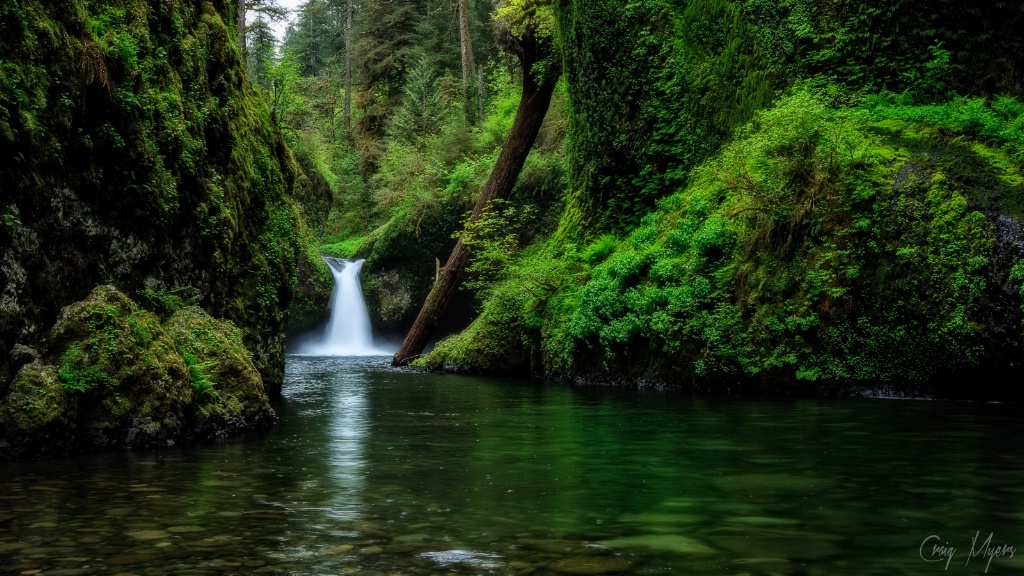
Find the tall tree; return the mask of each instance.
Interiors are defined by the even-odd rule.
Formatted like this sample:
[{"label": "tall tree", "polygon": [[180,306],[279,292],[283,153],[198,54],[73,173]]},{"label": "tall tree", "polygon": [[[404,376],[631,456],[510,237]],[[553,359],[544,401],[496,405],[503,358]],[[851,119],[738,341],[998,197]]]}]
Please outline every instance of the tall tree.
[{"label": "tall tree", "polygon": [[359,65],[357,80],[359,87],[356,97],[363,113],[356,126],[356,131],[360,139],[361,155],[372,165],[379,154],[379,142],[384,136],[392,115],[401,102],[407,71],[415,60],[417,22],[422,12],[421,0],[365,0],[363,9],[359,11],[363,23],[360,41],[356,47]]},{"label": "tall tree", "polygon": [[345,48],[344,30],[346,14],[345,0],[308,0],[297,11],[297,17],[289,27],[285,41],[285,49],[299,57],[303,76],[315,76],[329,66],[337,66],[336,62]]},{"label": "tall tree", "polygon": [[473,46],[470,22],[469,0],[459,0],[458,9],[462,70],[462,83],[464,112],[467,123],[472,123],[473,99],[471,88],[471,81],[474,70]]},{"label": "tall tree", "polygon": [[429,62],[423,58],[408,74],[406,84],[403,90],[405,96],[401,105],[394,114],[389,129],[389,135],[393,138],[412,143],[422,139],[435,131],[444,121],[450,108]]},{"label": "tall tree", "polygon": [[[554,8],[551,0],[498,0],[496,35],[497,41],[505,50],[517,58],[522,78],[522,94],[512,127],[486,184],[477,200],[470,218],[470,223],[475,222],[491,201],[509,196],[544,120],[560,71],[554,48]],[[421,354],[458,287],[469,259],[468,251],[460,238],[429,294],[415,322],[393,360],[393,365],[405,365]]]},{"label": "tall tree", "polygon": [[352,89],[353,42],[353,24],[355,7],[352,0],[348,0],[346,8],[345,39],[345,87],[343,122],[346,136],[351,135],[351,111]]},{"label": "tall tree", "polygon": [[252,28],[247,23],[247,12],[254,12],[272,21],[282,21],[287,15],[287,10],[279,5],[277,0],[236,0],[236,10],[238,41],[242,63],[248,63],[247,39]]},{"label": "tall tree", "polygon": [[247,71],[252,83],[270,91],[270,78],[269,71],[272,67],[277,45],[277,41],[268,21],[259,13],[253,23],[249,25],[247,63]]}]

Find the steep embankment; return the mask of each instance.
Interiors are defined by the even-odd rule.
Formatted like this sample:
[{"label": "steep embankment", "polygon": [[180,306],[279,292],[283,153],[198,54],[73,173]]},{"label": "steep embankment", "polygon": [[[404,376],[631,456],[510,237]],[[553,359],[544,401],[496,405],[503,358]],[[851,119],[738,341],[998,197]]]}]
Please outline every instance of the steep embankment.
[{"label": "steep embankment", "polygon": [[1014,99],[966,100],[942,106],[910,106],[880,102],[846,110],[829,110],[809,94],[799,93],[759,117],[719,154],[692,173],[689,186],[666,199],[625,239],[607,235],[584,247],[553,242],[524,257],[510,281],[497,287],[478,321],[465,333],[440,344],[426,364],[472,370],[504,369],[553,373],[595,381],[645,382],[723,391],[835,393],[892,386],[897,392],[1013,398],[1024,360],[1020,287],[1024,233],[1024,105]]},{"label": "steep embankment", "polygon": [[[65,2],[3,2],[0,11],[0,133],[0,291],[0,434],[18,447],[45,442],[45,435],[32,436],[31,413],[79,431],[66,449],[159,443],[194,435],[196,421],[208,433],[213,419],[201,415],[258,412],[279,392],[283,371],[285,327],[299,268],[330,278],[312,246],[301,206],[327,205],[318,199],[330,193],[321,179],[308,179],[291,157],[263,102],[245,79],[235,44],[233,2],[96,1]],[[191,350],[173,335],[216,333],[241,347],[230,355],[256,371],[216,369],[227,362],[211,349]],[[237,327],[237,331],[201,314],[167,317],[191,303]],[[225,411],[198,408],[203,393],[237,405]],[[227,392],[241,379],[251,388],[254,373],[267,392],[239,394]],[[116,419],[82,406],[106,403],[111,393],[119,404]],[[142,373],[151,373],[163,391],[136,395]],[[68,331],[65,318],[81,307],[79,327]],[[146,442],[136,441],[139,421],[150,427]],[[112,283],[123,295],[108,289],[100,295],[93,288]],[[164,317],[145,316],[132,300]],[[324,289],[308,288],[305,293],[313,298]],[[104,440],[89,440],[100,429]]]},{"label": "steep embankment", "polygon": [[[560,26],[570,94],[569,145],[571,188],[560,228],[549,241],[526,250],[505,280],[493,286],[480,318],[464,333],[441,344],[423,364],[465,370],[532,371],[596,381],[670,384],[719,391],[830,393],[893,386],[897,392],[1012,397],[1024,364],[1017,262],[1022,256],[1022,104],[993,93],[1022,93],[1021,33],[1024,12],[1018,4],[975,8],[944,2],[926,5],[895,0],[854,9],[841,2],[696,0],[683,6],[662,1],[565,1],[561,3]],[[955,94],[980,94],[964,101]]]}]

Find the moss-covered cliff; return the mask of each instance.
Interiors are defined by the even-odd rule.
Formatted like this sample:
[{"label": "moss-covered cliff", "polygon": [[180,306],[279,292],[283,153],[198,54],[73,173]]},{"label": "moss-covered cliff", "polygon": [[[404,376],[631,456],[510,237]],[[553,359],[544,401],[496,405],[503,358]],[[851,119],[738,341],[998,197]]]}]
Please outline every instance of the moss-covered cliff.
[{"label": "moss-covered cliff", "polygon": [[492,287],[480,317],[466,332],[441,343],[422,365],[459,370],[532,372],[595,381],[668,384],[718,391],[830,393],[891,387],[904,392],[1014,398],[1024,363],[1019,286],[1021,274],[1024,180],[1021,36],[1024,7],[1017,3],[969,7],[961,3],[888,1],[869,6],[840,0],[764,2],[756,0],[564,0],[559,3],[559,24],[570,98],[569,139],[570,187],[560,228],[551,238],[524,251],[505,280]]},{"label": "moss-covered cliff", "polygon": [[527,254],[487,303],[481,316],[468,331],[441,344],[424,364],[466,370],[535,371],[598,381],[645,382],[719,391],[833,393],[891,387],[904,393],[1016,398],[1024,352],[1019,275],[1012,269],[1024,256],[1024,141],[1021,136],[1024,105],[1013,99],[965,100],[946,105],[910,106],[890,101],[872,101],[854,109],[832,110],[802,91],[762,114],[730,144],[691,175],[690,185],[665,199],[630,235],[620,239],[608,234],[585,246],[552,242]]},{"label": "moss-covered cliff", "polygon": [[[329,191],[321,178],[311,178],[296,164],[272,121],[270,111],[245,78],[235,41],[233,1],[176,2],[132,0],[46,2],[4,0],[0,7],[0,158],[0,310],[0,398],[22,365],[56,350],[48,332],[63,307],[83,299],[98,285],[109,284],[154,309],[169,298],[191,299],[214,317],[230,320],[237,328],[270,397],[279,393],[284,361],[284,333],[300,267],[311,277],[327,272],[314,250],[306,206],[329,205]],[[309,288],[308,297],[324,299],[323,288]],[[75,385],[59,374],[56,380],[66,387]]]}]

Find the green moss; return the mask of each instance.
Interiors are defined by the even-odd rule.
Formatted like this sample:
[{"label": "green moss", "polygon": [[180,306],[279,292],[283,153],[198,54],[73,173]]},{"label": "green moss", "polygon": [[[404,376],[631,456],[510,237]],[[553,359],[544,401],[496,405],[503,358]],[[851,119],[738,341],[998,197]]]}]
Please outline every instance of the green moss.
[{"label": "green moss", "polygon": [[251,426],[259,427],[273,421],[274,416],[269,404],[262,380],[253,362],[253,357],[244,344],[244,334],[231,323],[214,319],[200,308],[192,306],[176,311],[163,325],[188,368],[189,377],[194,394],[196,425],[203,433],[225,428],[231,430]]},{"label": "green moss", "polygon": [[[233,27],[232,3],[148,2],[138,0],[92,3],[76,0],[53,6],[33,0],[12,5],[0,14],[5,33],[0,40],[0,156],[13,159],[0,169],[0,185],[8,194],[0,228],[14,230],[15,221],[36,232],[45,228],[55,190],[66,190],[67,229],[38,241],[66,255],[66,271],[32,269],[28,274],[52,276],[56,284],[90,285],[113,281],[166,316],[183,303],[172,302],[174,286],[191,285],[199,296],[198,302],[216,316],[227,317],[243,329],[257,366],[275,392],[283,375],[283,335],[301,261],[315,250],[315,235],[304,229],[304,217],[321,229],[331,194],[322,178],[305,174],[287,149],[264,100],[243,77]],[[31,324],[48,325],[57,312],[38,305],[25,307],[39,317],[20,317],[0,324],[0,340],[7,341]],[[117,261],[125,244],[138,251],[160,256],[127,265]],[[95,244],[117,247],[109,259],[95,262]],[[33,254],[13,254],[24,265],[38,266]],[[95,377],[84,373],[76,385],[91,386]],[[323,269],[311,258],[309,269],[323,279]],[[66,371],[73,380],[76,360],[69,356]],[[74,297],[61,293],[54,301],[69,302]]]},{"label": "green moss", "polygon": [[366,234],[349,238],[333,244],[324,245],[320,247],[320,251],[325,255],[338,258],[349,259],[356,257],[359,250],[367,238]]},{"label": "green moss", "polygon": [[[830,110],[809,94],[799,92],[758,117],[716,156],[692,173],[688,187],[667,198],[625,238],[602,237],[578,253],[572,245],[550,242],[539,259],[536,254],[514,266],[507,281],[495,288],[477,321],[464,333],[441,343],[422,364],[431,367],[510,368],[605,378],[762,387],[777,393],[792,389],[832,391],[891,382],[915,391],[935,386],[950,374],[980,370],[993,361],[993,320],[985,310],[994,287],[987,276],[993,245],[990,217],[1014,213],[1015,200],[1024,196],[1012,155],[1016,137],[998,137],[1002,130],[994,120],[982,119],[992,137],[981,135],[964,118],[986,112],[969,100],[929,109],[930,124],[905,107]],[[558,271],[540,285],[537,268]]]},{"label": "green moss", "polygon": [[77,406],[76,397],[62,383],[54,368],[35,361],[23,367],[16,376],[7,395],[0,403],[0,425],[10,437],[23,438],[46,433],[64,436],[74,435]]},{"label": "green moss", "polygon": [[68,417],[101,444],[135,443],[123,437],[140,420],[145,419],[153,425],[138,441],[166,442],[166,438],[179,436],[187,419],[192,397],[185,365],[154,313],[143,310],[113,287],[106,286],[95,289],[87,299],[66,307],[51,332],[48,358],[55,363],[58,380],[66,391],[77,399],[78,412]]}]

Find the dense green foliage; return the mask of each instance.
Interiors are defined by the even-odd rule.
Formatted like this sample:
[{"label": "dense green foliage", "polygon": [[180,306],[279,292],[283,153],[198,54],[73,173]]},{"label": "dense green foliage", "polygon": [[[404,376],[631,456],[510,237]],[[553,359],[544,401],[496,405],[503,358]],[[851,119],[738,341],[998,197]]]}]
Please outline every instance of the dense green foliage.
[{"label": "dense green foliage", "polygon": [[955,93],[1023,93],[1024,6],[1015,1],[976,7],[957,2],[923,2],[896,0],[870,5],[840,0],[825,1],[697,0],[683,3],[666,0],[563,0],[559,13],[573,113],[570,117],[570,155],[573,177],[573,201],[564,225],[570,235],[632,229],[655,201],[685,183],[690,170],[718,148],[735,129],[772,101],[776,91],[801,80],[816,86],[841,103],[883,90],[906,94],[916,103],[944,100]]},{"label": "dense green foliage", "polygon": [[465,333],[440,345],[428,363],[473,369],[515,368],[577,375],[696,384],[759,385],[766,390],[807,389],[800,381],[861,386],[896,383],[925,389],[960,371],[984,370],[1006,360],[994,359],[993,323],[984,308],[1009,278],[1009,270],[992,270],[993,228],[983,211],[1017,215],[1022,179],[1018,125],[1024,120],[1024,106],[1008,98],[990,103],[977,99],[921,108],[876,99],[853,110],[831,111],[806,92],[797,94],[755,120],[737,139],[692,175],[690,186],[666,199],[621,243],[606,235],[585,247],[551,245],[524,258],[487,303],[480,319]]},{"label": "dense green foliage", "polygon": [[[386,332],[402,330],[411,322],[434,277],[436,260],[446,258],[463,217],[484,182],[514,115],[518,96],[518,80],[509,76],[493,42],[490,2],[475,0],[469,3],[472,50],[479,70],[470,74],[474,105],[484,108],[484,116],[467,123],[461,86],[460,40],[455,3],[442,0],[423,2],[347,2],[340,0],[312,0],[300,6],[277,55],[256,63],[250,58],[249,77],[262,88],[285,140],[308,173],[322,173],[335,198],[323,226],[309,226],[323,253],[336,256],[367,258],[364,282],[375,325]],[[548,205],[565,188],[560,146],[563,115],[546,131],[545,157],[533,160],[519,194],[537,205]],[[292,330],[308,328],[325,310],[323,306],[292,305]],[[346,126],[345,97],[351,97],[351,126]],[[352,59],[352,83],[346,84],[346,60]],[[347,8],[352,7],[352,31],[346,29]],[[317,268],[312,274],[329,279],[325,269]],[[486,85],[479,87],[477,72]],[[307,292],[300,280],[299,293]],[[319,300],[304,298],[308,305]]]},{"label": "dense green foliage", "polygon": [[981,7],[895,0],[872,6],[838,1],[633,0],[628,2],[562,0],[558,13],[570,104],[568,120],[569,199],[557,233],[523,252],[490,290],[479,318],[463,333],[444,341],[421,364],[435,368],[528,371],[608,381],[680,384],[701,389],[834,392],[894,385],[902,392],[964,393],[956,378],[983,375],[990,386],[968,391],[981,396],[1015,394],[998,383],[1017,372],[1022,350],[1020,285],[1024,105],[1020,104],[1022,3],[998,3]]},{"label": "dense green foliage", "polygon": [[[376,329],[390,333],[407,329],[459,236],[472,255],[460,308],[481,314],[465,332],[441,343],[424,365],[459,369],[528,371],[596,379],[674,383],[719,389],[836,391],[884,383],[933,391],[940,375],[1016,372],[1021,360],[1024,190],[1024,3],[890,0],[870,5],[842,0],[589,0],[469,2],[470,49],[478,67],[463,76],[457,3],[449,0],[307,0],[279,43],[262,14],[249,14],[245,54],[239,48],[234,1],[185,3],[157,0],[0,1],[0,157],[0,264],[0,348],[20,359],[0,361],[0,394],[36,408],[43,423],[79,418],[59,415],[79,395],[100,395],[128,380],[156,342],[168,341],[166,371],[196,412],[183,420],[215,430],[261,406],[254,368],[272,390],[283,374],[284,330],[309,330],[324,316],[332,276],[319,254],[366,259],[364,287]],[[522,21],[538,14],[552,24],[537,31],[555,50],[528,72],[528,79],[565,71],[539,137],[510,197],[491,205],[471,224],[466,217],[494,165],[516,113],[522,79],[503,40]],[[91,310],[80,334],[60,340],[42,333],[64,307],[108,282],[139,301],[144,308]],[[121,346],[140,350],[138,357],[118,356]]]}]

